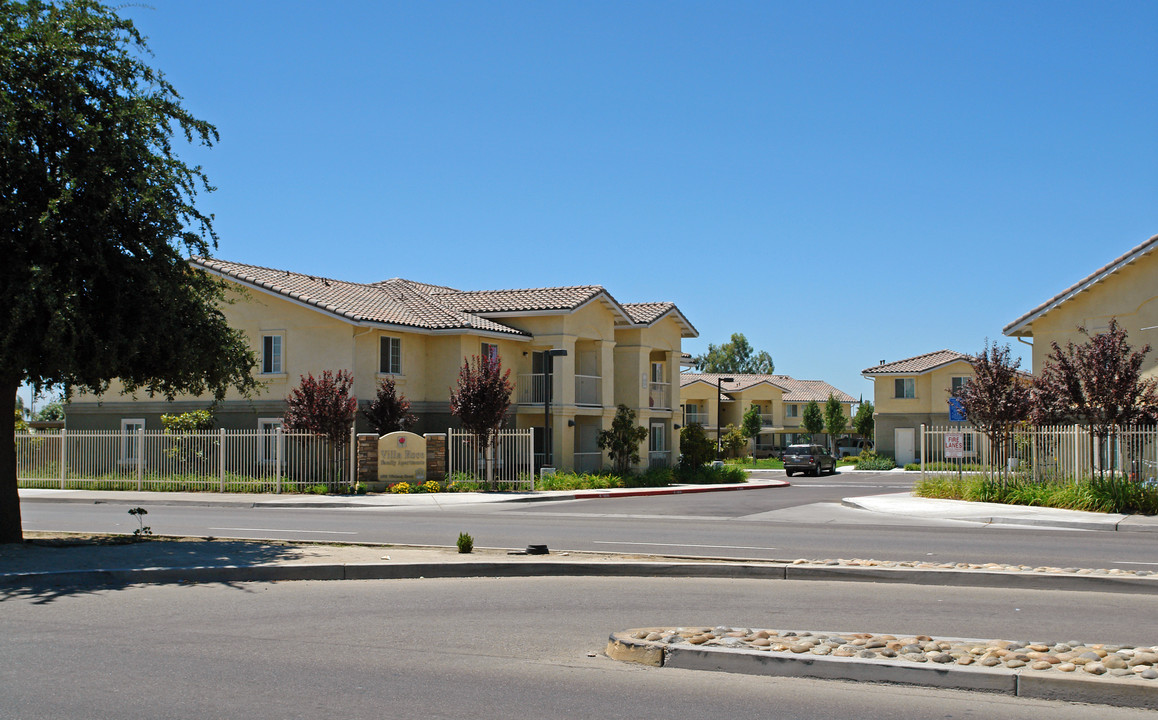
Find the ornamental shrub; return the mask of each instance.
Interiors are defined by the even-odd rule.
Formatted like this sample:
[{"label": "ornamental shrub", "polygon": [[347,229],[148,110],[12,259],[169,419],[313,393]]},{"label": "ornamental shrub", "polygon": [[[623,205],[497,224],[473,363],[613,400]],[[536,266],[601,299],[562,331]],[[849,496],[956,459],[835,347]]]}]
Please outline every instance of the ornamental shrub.
[{"label": "ornamental shrub", "polygon": [[391,493],[404,494],[412,493],[412,489],[409,483],[405,482],[399,482],[391,485],[389,489]]}]

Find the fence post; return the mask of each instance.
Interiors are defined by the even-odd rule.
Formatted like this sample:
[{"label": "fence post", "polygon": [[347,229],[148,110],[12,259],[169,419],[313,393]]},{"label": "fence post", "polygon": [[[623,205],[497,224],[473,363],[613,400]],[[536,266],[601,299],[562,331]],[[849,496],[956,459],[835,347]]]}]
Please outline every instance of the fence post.
[{"label": "fence post", "polygon": [[274,427],[274,449],[275,479],[275,492],[281,494],[281,460],[282,430],[280,424]]},{"label": "fence post", "polygon": [[60,489],[65,489],[66,467],[66,446],[67,442],[66,429],[61,427],[60,436],[60,441],[61,445],[60,452]]},{"label": "fence post", "polygon": [[226,450],[225,441],[226,437],[224,428],[219,428],[219,492],[224,492],[225,464],[225,454]]},{"label": "fence post", "polygon": [[350,458],[349,473],[348,477],[351,488],[356,487],[357,479],[357,435],[353,422],[350,429]]},{"label": "fence post", "polygon": [[921,438],[921,478],[923,482],[925,479],[925,464],[926,448],[928,444],[928,439],[926,431],[926,426],[923,422],[920,426]]},{"label": "fence post", "polygon": [[144,434],[144,427],[143,424],[138,428],[137,435],[137,490],[141,492],[143,483],[143,456]]}]

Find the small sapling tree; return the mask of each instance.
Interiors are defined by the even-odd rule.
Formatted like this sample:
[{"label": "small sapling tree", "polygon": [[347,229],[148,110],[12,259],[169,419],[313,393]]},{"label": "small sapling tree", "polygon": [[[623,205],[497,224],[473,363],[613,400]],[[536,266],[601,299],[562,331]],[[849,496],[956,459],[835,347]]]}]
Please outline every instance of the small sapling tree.
[{"label": "small sapling tree", "polygon": [[804,408],[802,414],[802,426],[812,437],[810,438],[811,442],[815,442],[815,435],[824,431],[825,423],[823,413],[817,402],[813,400],[807,403]]},{"label": "small sapling tree", "polygon": [[682,468],[690,470],[697,470],[713,459],[716,451],[715,445],[707,436],[701,424],[693,423],[682,428],[680,432],[680,448],[681,458],[680,463]]},{"label": "small sapling tree", "polygon": [[357,408],[357,399],[351,394],[353,375],[345,370],[339,370],[336,374],[326,369],[318,379],[311,374],[301,377],[299,386],[286,398],[287,407],[283,420],[284,427],[290,430],[310,432],[326,438],[329,442],[331,476],[327,478],[327,483],[333,486],[339,464],[348,443]]},{"label": "small sapling tree", "polygon": [[875,420],[873,416],[875,409],[872,401],[863,401],[859,403],[857,412],[852,422],[854,431],[859,435],[866,439],[873,439],[875,428]]},{"label": "small sapling tree", "polygon": [[612,461],[615,474],[622,476],[629,474],[631,465],[640,463],[639,444],[648,437],[648,430],[641,426],[636,425],[636,413],[625,405],[620,404],[613,419],[611,429],[600,431],[598,438],[598,448],[607,450]]},{"label": "small sapling tree", "polygon": [[763,423],[759,407],[753,404],[743,415],[741,426],[741,432],[745,438],[752,440],[754,446],[756,438],[758,437],[763,426]]},{"label": "small sapling tree", "polygon": [[1055,342],[1044,367],[1034,383],[1032,413],[1034,421],[1040,423],[1073,420],[1084,423],[1090,428],[1089,459],[1091,468],[1095,466],[1094,441],[1095,435],[1104,447],[1107,439],[1123,425],[1141,422],[1153,422],[1158,408],[1158,380],[1142,377],[1142,365],[1151,348],[1149,343],[1134,351],[1128,343],[1126,331],[1112,317],[1107,332],[1091,335],[1083,326],[1078,329],[1088,340],[1078,346],[1071,342],[1063,349]]},{"label": "small sapling tree", "polygon": [[474,435],[480,447],[484,448],[487,458],[488,482],[492,483],[493,453],[497,444],[497,432],[501,427],[509,407],[513,387],[509,380],[510,370],[503,371],[499,357],[481,357],[476,355],[465,361],[459,375],[457,387],[450,391],[450,411],[461,420],[463,428]]},{"label": "small sapling tree", "polygon": [[848,425],[848,418],[844,413],[841,403],[830,393],[825,404],[824,413],[825,428],[830,440],[831,451],[835,456],[836,452],[836,439],[840,434],[844,432]]},{"label": "small sapling tree", "polygon": [[375,398],[362,413],[380,437],[390,433],[409,430],[416,423],[416,416],[410,412],[411,404],[405,397],[397,392],[393,379],[385,378],[380,381]]},{"label": "small sapling tree", "polygon": [[1019,371],[1020,361],[1012,359],[1009,344],[1000,347],[995,343],[990,345],[987,339],[982,352],[971,360],[975,376],[954,390],[953,395],[960,403],[963,412],[968,421],[980,429],[988,438],[994,459],[1002,468],[1006,467],[1005,459],[1011,449],[1011,432],[1015,424],[1028,419],[1031,406],[1031,386],[1021,378]]}]

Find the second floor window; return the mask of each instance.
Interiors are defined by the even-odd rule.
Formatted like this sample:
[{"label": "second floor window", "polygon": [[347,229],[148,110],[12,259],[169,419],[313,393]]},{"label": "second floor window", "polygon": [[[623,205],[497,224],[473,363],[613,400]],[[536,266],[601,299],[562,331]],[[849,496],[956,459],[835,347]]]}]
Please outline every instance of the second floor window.
[{"label": "second floor window", "polygon": [[969,382],[969,377],[951,377],[951,393],[954,395]]},{"label": "second floor window", "polygon": [[261,372],[264,374],[279,374],[283,372],[283,335],[270,334],[263,336],[262,347],[262,368]]},{"label": "second floor window", "polygon": [[799,416],[798,413],[798,405],[794,404],[785,404],[785,413],[786,417],[794,418]]},{"label": "second floor window", "polygon": [[895,398],[902,399],[910,399],[915,398],[915,378],[897,378],[895,381]]},{"label": "second floor window", "polygon": [[499,360],[499,354],[498,345],[484,342],[481,345],[481,357],[493,360]]},{"label": "second floor window", "polygon": [[400,338],[392,337],[380,337],[380,365],[379,372],[383,374],[401,374],[401,342]]}]

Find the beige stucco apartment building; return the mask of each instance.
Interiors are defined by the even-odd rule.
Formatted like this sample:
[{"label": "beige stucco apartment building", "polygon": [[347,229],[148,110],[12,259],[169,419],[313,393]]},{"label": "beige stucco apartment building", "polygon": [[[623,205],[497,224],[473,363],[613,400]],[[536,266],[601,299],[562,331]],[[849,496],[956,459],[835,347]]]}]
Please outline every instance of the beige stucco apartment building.
[{"label": "beige stucco apartment building", "polygon": [[[1077,329],[1083,326],[1092,334],[1108,329],[1110,318],[1116,318],[1119,325],[1127,331],[1130,344],[1136,348],[1148,343],[1158,348],[1158,234],[1004,326],[1003,334],[1025,342],[1032,338],[1033,374],[1038,375],[1052,350],[1053,342],[1064,348],[1069,341],[1079,345],[1087,339]],[[1152,351],[1147,357],[1142,371],[1150,378],[1158,374],[1158,351]]]},{"label": "beige stucco apartment building", "polygon": [[[273,431],[285,410],[284,399],[304,375],[345,369],[354,374],[354,393],[362,406],[374,397],[379,379],[391,377],[418,417],[417,432],[441,432],[458,424],[449,411],[449,395],[465,359],[477,355],[497,355],[515,385],[508,427],[536,428],[536,454],[543,455],[545,350],[564,350],[567,354],[553,359],[550,427],[553,464],[565,469],[596,470],[610,463],[597,446],[598,431],[609,428],[618,404],[628,405],[651,434],[642,453],[643,463],[670,463],[678,453],[679,376],[682,340],[698,333],[672,302],[620,303],[602,286],[467,291],[399,279],[363,284],[220,260],[194,259],[192,264],[227,281],[234,301],[222,308],[232,326],[244,331],[258,357],[256,372],[265,389],[253,400],[230,395],[216,410],[217,423],[224,428]],[[172,401],[125,397],[111,392],[103,397],[75,396],[66,409],[69,430],[134,428],[161,429],[160,414],[207,408],[209,398],[182,397]],[[369,429],[359,415],[359,430]]]},{"label": "beige stucco apartment building", "polygon": [[874,382],[875,449],[878,453],[893,456],[899,466],[915,461],[919,454],[921,438],[920,429],[922,424],[944,426],[949,424],[949,401],[952,391],[975,376],[970,355],[950,350],[941,350],[864,369],[861,374]]},{"label": "beige stucco apartment building", "polygon": [[[751,407],[757,407],[763,423],[762,431],[754,444],[754,450],[765,451],[799,442],[808,442],[809,435],[800,427],[804,405],[814,400],[823,407],[831,393],[840,402],[845,415],[849,418],[847,432],[851,433],[851,407],[857,401],[852,396],[822,381],[795,379],[786,375],[686,373],[680,375],[680,399],[684,424],[699,423],[713,440],[721,429],[730,424],[740,427],[745,412]],[[827,434],[816,435],[816,442],[827,443]]]}]

